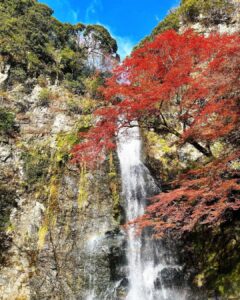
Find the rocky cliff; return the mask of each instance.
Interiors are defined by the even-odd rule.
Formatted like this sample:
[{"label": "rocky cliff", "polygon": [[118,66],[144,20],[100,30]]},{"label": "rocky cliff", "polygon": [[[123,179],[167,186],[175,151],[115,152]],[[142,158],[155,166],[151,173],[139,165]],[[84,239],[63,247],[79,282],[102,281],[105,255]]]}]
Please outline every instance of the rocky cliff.
[{"label": "rocky cliff", "polygon": [[[84,132],[94,123],[93,111],[102,104],[97,89],[109,74],[110,69],[118,60],[116,43],[102,26],[91,26],[62,24],[53,18],[51,10],[33,0],[21,1],[5,1],[0,3],[1,13],[5,21],[1,24],[0,89],[0,252],[0,299],[6,300],[51,299],[91,299],[93,291],[99,299],[110,299],[110,294],[116,299],[124,299],[127,282],[126,277],[125,236],[120,226],[125,221],[118,164],[115,153],[110,154],[103,165],[93,172],[71,162],[71,148],[80,141],[79,133]],[[185,237],[178,245],[179,258],[189,283],[197,290],[202,289],[208,292],[200,299],[216,299],[220,293],[223,299],[238,299],[239,295],[240,270],[239,241],[240,240],[238,214],[230,217],[227,223],[214,232],[205,228]],[[240,3],[236,1],[211,1],[217,4],[212,7],[210,1],[182,1],[181,7],[170,14],[153,32],[152,36],[164,30],[171,28],[182,30],[190,26],[204,33],[214,30],[228,33],[239,30],[239,5],[234,9],[232,5]],[[188,168],[203,163],[199,153],[189,146],[178,151],[173,145],[174,139],[169,135],[159,135],[154,132],[141,129],[144,141],[146,163],[163,189],[169,188],[171,180]],[[216,145],[214,152],[224,151],[224,145]],[[32,30],[25,30],[25,21]],[[47,22],[49,28],[42,27]]]},{"label": "rocky cliff", "polygon": [[104,297],[123,276],[117,265],[125,259],[122,248],[124,242],[119,227],[121,220],[120,187],[115,156],[110,154],[103,166],[93,173],[70,162],[72,148],[79,140],[79,133],[87,130],[94,123],[92,111],[102,103],[97,94],[97,88],[108,74],[113,65],[118,62],[117,47],[116,43],[102,26],[91,26],[62,24],[53,18],[51,9],[34,1],[5,1],[0,4],[1,12],[4,21],[1,25],[1,32],[0,117],[0,204],[1,242],[0,299],[83,299],[89,296],[94,287],[95,293]]},{"label": "rocky cliff", "polygon": [[[92,283],[90,277],[94,275],[94,285],[99,288],[99,293],[108,290],[110,282],[118,279],[118,274],[116,268],[122,252],[116,250],[122,243],[120,236],[116,234],[119,230],[120,212],[119,184],[113,158],[110,156],[105,166],[93,174],[88,172],[83,165],[80,169],[69,161],[70,149],[78,139],[78,132],[84,130],[89,127],[92,121],[91,111],[96,104],[95,100],[84,98],[75,97],[67,91],[58,86],[48,86],[51,96],[50,102],[47,106],[39,103],[42,88],[36,85],[30,94],[21,91],[22,86],[18,86],[2,95],[2,108],[10,110],[15,112],[14,127],[10,133],[1,136],[1,256],[1,275],[0,294],[2,299],[81,299]],[[74,101],[78,109],[72,111],[72,107],[67,105],[67,99]],[[95,260],[95,267],[89,264]],[[98,249],[94,242],[98,240]]]}]

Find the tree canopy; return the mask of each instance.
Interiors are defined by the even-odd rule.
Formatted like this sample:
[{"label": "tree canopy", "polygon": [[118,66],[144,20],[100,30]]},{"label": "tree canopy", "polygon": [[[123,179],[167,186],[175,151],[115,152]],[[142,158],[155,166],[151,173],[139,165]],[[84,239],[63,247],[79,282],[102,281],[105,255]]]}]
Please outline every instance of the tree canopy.
[{"label": "tree canopy", "polygon": [[[178,138],[178,148],[187,143],[192,145],[204,156],[208,158],[208,163],[204,166],[181,176],[175,183],[175,189],[155,198],[156,203],[149,207],[146,215],[141,220],[140,224],[153,226],[159,235],[169,228],[191,229],[198,223],[213,223],[224,219],[224,215],[228,209],[235,210],[240,208],[239,194],[240,190],[238,172],[236,166],[239,156],[239,134],[240,56],[240,35],[228,35],[212,34],[206,37],[190,30],[178,35],[175,31],[168,31],[156,36],[153,41],[147,42],[140,48],[135,50],[114,72],[112,77],[108,79],[105,86],[101,91],[105,100],[105,106],[96,111],[96,126],[83,136],[85,140],[73,150],[76,161],[92,164],[104,160],[106,152],[115,148],[118,129],[127,126],[132,126],[132,122],[137,120],[142,127],[151,128],[158,134],[167,132]],[[219,160],[213,157],[211,148],[218,140],[223,140],[229,144],[223,157]]]}]

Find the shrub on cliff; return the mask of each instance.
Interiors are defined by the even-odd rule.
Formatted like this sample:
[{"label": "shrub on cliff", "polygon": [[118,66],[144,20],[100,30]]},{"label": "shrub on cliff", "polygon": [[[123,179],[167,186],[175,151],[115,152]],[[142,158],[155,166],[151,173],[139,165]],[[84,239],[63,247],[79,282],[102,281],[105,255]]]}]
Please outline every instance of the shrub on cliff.
[{"label": "shrub on cliff", "polygon": [[164,20],[159,23],[154,29],[151,34],[141,41],[138,47],[144,45],[144,42],[148,40],[152,40],[155,36],[167,30],[172,29],[178,31],[182,22],[182,25],[196,22],[200,22],[207,26],[214,24],[218,24],[222,22],[228,23],[231,19],[231,17],[234,12],[235,8],[234,4],[227,0],[182,0],[179,7],[171,10]]},{"label": "shrub on cliff", "polygon": [[6,135],[11,134],[14,130],[15,132],[15,117],[13,113],[9,111],[4,108],[0,108],[0,135]]}]

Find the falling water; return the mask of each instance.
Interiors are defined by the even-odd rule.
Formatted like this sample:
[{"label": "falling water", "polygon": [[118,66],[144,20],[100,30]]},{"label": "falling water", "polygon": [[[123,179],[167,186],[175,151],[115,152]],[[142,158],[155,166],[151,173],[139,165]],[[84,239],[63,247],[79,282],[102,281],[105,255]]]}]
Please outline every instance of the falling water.
[{"label": "falling water", "polygon": [[[129,290],[127,295],[126,300],[182,300],[186,299],[184,292],[165,284],[163,281],[162,271],[168,274],[174,271],[178,271],[179,267],[175,265],[171,259],[166,259],[166,254],[163,249],[155,244],[147,234],[141,236],[137,236],[133,224],[128,231],[128,245],[127,249],[128,271]],[[136,126],[129,128],[120,130],[118,138],[118,156],[120,161],[122,182],[122,191],[126,201],[126,211],[127,221],[131,221],[140,216],[144,213],[144,209],[146,205],[146,198],[159,192],[159,188],[156,185],[149,171],[141,160],[141,141],[139,129],[137,124],[131,124]]]}]

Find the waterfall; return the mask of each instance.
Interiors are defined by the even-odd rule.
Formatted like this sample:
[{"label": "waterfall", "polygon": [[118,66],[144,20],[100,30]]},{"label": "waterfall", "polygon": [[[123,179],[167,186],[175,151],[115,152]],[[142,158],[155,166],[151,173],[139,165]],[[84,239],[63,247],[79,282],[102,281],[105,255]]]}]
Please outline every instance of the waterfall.
[{"label": "waterfall", "polygon": [[[170,277],[169,274],[176,274],[181,268],[175,264],[172,258],[168,256],[166,252],[160,245],[155,243],[146,232],[140,236],[136,234],[134,225],[131,225],[128,231],[127,242],[128,277],[129,289],[125,300],[182,300],[186,299],[185,293],[182,289],[174,287],[171,282],[167,284],[166,276]],[[131,128],[122,128],[119,133],[118,138],[118,156],[120,161],[122,184],[122,192],[126,202],[125,207],[127,221],[131,221],[143,214],[146,204],[146,198],[160,192],[148,169],[143,163],[141,159],[141,141],[140,132],[137,123],[133,123]]]}]

